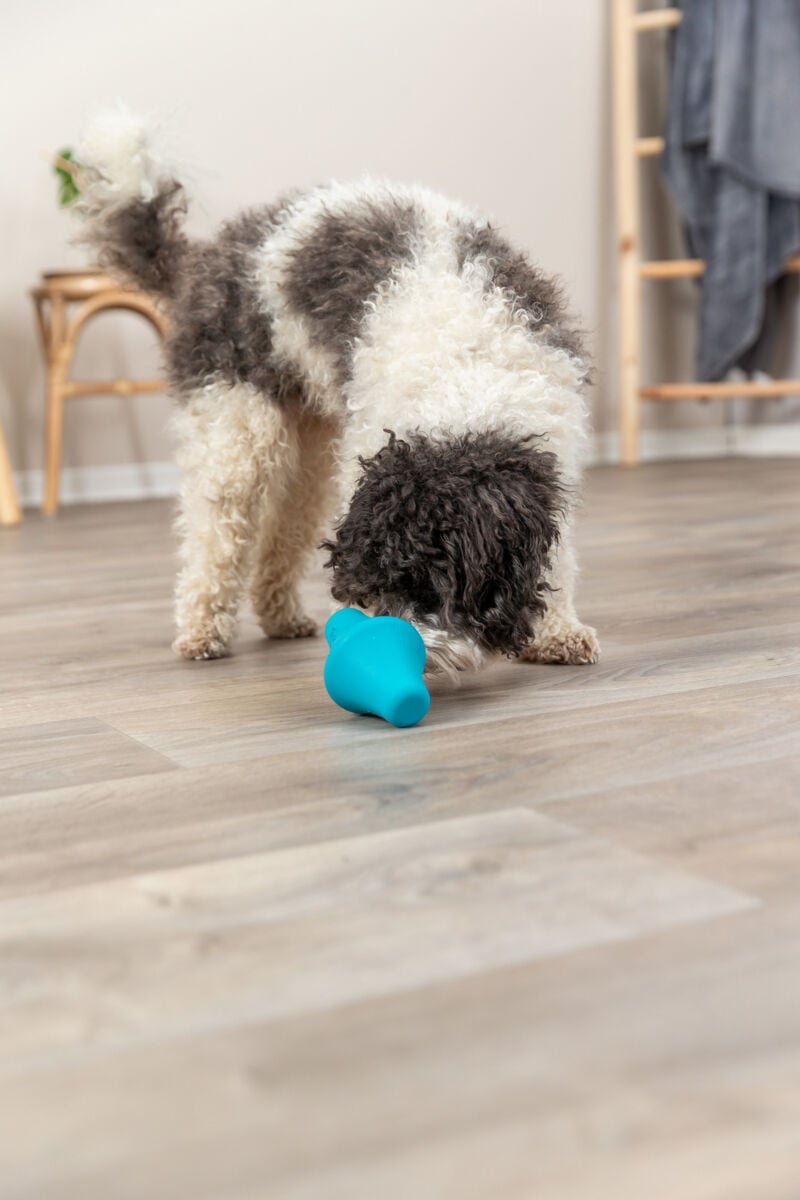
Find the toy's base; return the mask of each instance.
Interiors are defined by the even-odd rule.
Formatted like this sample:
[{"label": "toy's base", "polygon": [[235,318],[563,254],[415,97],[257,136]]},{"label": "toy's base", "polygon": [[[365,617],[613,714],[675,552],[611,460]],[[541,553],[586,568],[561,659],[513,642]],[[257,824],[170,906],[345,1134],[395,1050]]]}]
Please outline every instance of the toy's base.
[{"label": "toy's base", "polygon": [[402,728],[411,726],[422,720],[427,713],[430,706],[430,696],[425,688],[419,691],[415,691],[387,704],[385,712],[381,714],[390,724]]}]

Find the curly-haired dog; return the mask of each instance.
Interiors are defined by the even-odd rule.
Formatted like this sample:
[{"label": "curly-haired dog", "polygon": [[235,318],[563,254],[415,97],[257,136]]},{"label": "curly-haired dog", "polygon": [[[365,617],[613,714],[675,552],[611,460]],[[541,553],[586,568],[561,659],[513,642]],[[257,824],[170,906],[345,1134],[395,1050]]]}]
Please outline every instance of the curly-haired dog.
[{"label": "curly-haired dog", "polygon": [[247,586],[262,629],[271,637],[307,636],[315,631],[298,600],[299,581],[329,511],[337,515],[328,549],[334,599],[375,612],[401,615],[416,625],[427,643],[429,668],[451,671],[479,664],[493,652],[552,662],[593,662],[599,652],[594,631],[579,621],[572,601],[576,569],[570,526],[586,433],[585,359],[557,287],[478,215],[427,190],[370,181],[323,186],[245,213],[224,225],[213,241],[191,240],[183,230],[184,189],[158,161],[145,124],[123,113],[97,120],[80,147],[82,208],[101,265],[165,299],[172,318],[166,359],[180,435],[182,558],[177,594],[177,652],[191,659],[216,658],[230,649],[241,595]]}]

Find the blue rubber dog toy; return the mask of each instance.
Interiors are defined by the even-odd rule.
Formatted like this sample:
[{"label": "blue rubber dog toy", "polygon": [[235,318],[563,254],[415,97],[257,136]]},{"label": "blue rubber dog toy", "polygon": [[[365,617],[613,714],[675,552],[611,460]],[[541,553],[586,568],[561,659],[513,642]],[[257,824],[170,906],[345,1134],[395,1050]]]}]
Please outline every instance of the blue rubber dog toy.
[{"label": "blue rubber dog toy", "polygon": [[405,620],[390,616],[368,617],[359,610],[347,608],[337,611],[327,621],[324,632],[330,648],[324,671],[324,683],[329,696],[337,705],[352,713],[377,715],[396,727],[408,727],[421,721],[428,711],[431,699],[422,678],[426,655],[425,645],[418,631]]}]

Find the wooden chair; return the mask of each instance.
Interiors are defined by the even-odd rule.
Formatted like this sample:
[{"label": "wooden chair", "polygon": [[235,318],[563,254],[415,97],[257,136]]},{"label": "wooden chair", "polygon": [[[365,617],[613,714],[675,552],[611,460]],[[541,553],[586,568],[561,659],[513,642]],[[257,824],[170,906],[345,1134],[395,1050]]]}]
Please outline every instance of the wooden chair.
[{"label": "wooden chair", "polygon": [[18,523],[22,517],[15,490],[12,470],[3,430],[0,425],[0,524],[10,525]]},{"label": "wooden chair", "polygon": [[[622,463],[638,463],[641,404],[643,400],[676,401],[695,398],[770,397],[800,394],[800,380],[771,380],[766,382],[666,383],[642,387],[640,375],[642,280],[666,280],[701,277],[705,269],[705,261],[697,259],[650,261],[642,260],[639,185],[639,160],[660,155],[665,143],[661,136],[638,137],[637,123],[637,55],[638,37],[654,31],[674,29],[682,19],[681,10],[670,6],[638,12],[636,0],[613,0],[613,83],[619,298],[618,302],[620,423]],[[800,255],[786,263],[786,271],[800,271]]]},{"label": "wooden chair", "polygon": [[46,361],[47,375],[47,397],[45,463],[45,484],[42,511],[47,514],[56,513],[59,501],[59,482],[62,446],[64,400],[79,395],[104,394],[125,395],[164,392],[165,384],[157,379],[135,381],[124,378],[101,382],[70,381],[68,377],[79,335],[85,324],[98,313],[119,309],[138,312],[152,324],[162,339],[167,335],[167,320],[152,297],[145,293],[126,289],[99,271],[80,271],[43,273],[41,284],[31,290]]}]

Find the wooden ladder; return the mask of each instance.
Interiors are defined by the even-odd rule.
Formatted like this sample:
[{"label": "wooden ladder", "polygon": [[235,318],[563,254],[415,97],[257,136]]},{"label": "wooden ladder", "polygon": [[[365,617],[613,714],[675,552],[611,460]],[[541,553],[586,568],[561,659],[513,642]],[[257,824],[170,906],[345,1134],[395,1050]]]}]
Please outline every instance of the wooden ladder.
[{"label": "wooden ladder", "polygon": [[[618,354],[620,411],[621,461],[626,464],[638,463],[641,404],[643,400],[672,401],[697,398],[770,397],[800,394],[800,379],[787,379],[762,382],[666,383],[648,386],[641,385],[641,332],[642,280],[668,280],[702,276],[706,263],[699,259],[650,261],[642,260],[639,182],[639,160],[661,154],[665,140],[658,136],[639,137],[637,126],[637,81],[638,37],[650,32],[675,28],[682,19],[681,9],[670,7],[637,12],[637,0],[613,0],[613,96],[615,139],[616,204],[618,236],[618,325],[619,339]],[[800,271],[800,255],[787,261],[786,271]]]}]

